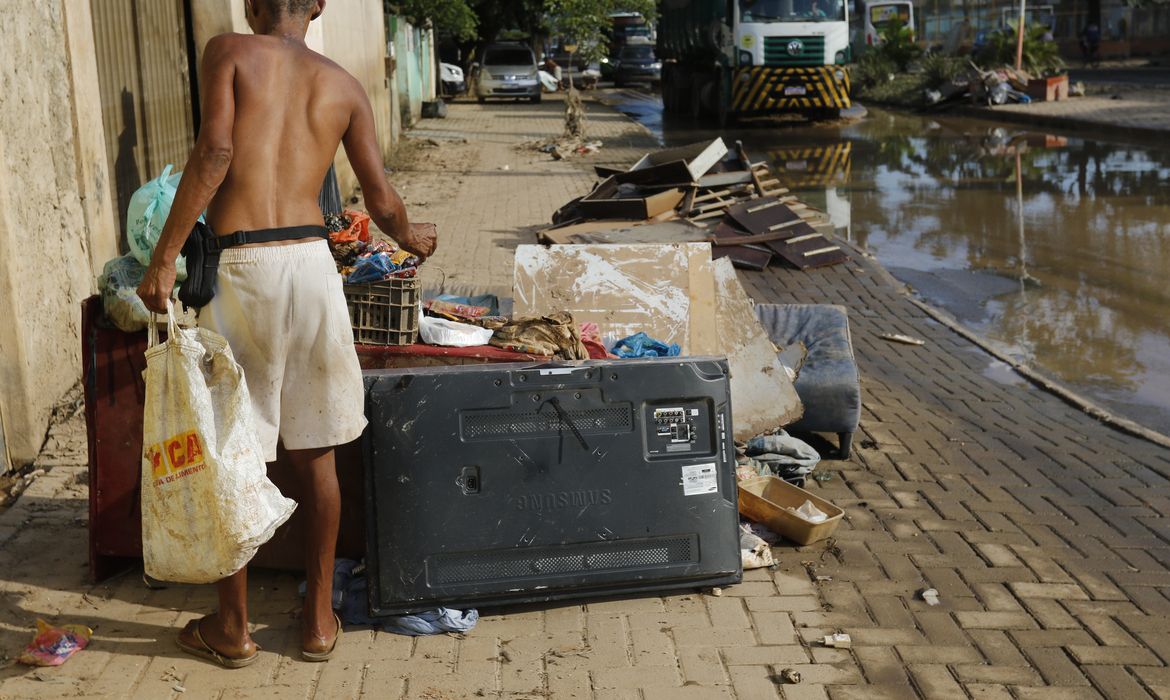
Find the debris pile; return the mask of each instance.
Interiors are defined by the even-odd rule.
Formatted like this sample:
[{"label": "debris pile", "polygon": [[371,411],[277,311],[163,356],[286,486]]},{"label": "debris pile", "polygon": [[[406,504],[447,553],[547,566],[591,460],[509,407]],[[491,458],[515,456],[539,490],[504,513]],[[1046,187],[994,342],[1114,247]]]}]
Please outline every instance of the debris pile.
[{"label": "debris pile", "polygon": [[925,102],[931,106],[943,106],[966,99],[972,102],[993,106],[1006,104],[1010,102],[1025,104],[1037,101],[1066,100],[1070,95],[1068,76],[1036,77],[1022,69],[1016,69],[1006,66],[986,71],[972,62],[967,71],[943,83],[936,88],[925,90]]},{"label": "debris pile", "polygon": [[711,243],[712,259],[729,258],[736,267],[763,271],[777,257],[792,267],[802,270],[841,263],[848,259],[843,249],[828,238],[831,228],[827,215],[804,204],[779,184],[766,162],[752,162],[739,141],[732,153],[720,137],[710,141],[647,154],[626,170],[598,166],[594,169],[600,179],[591,192],[562,206],[553,216],[553,226],[538,233],[542,242],[554,244],[665,244],[695,242]]}]

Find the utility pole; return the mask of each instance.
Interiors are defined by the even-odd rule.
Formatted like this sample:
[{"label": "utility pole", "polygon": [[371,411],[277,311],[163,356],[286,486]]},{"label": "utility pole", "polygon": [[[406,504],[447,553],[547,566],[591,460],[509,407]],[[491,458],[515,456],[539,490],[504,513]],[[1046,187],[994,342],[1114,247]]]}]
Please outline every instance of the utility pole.
[{"label": "utility pole", "polygon": [[1017,41],[1017,48],[1015,66],[1016,71],[1021,70],[1025,27],[1025,20],[1026,0],[1020,0],[1020,10],[1018,22]]}]

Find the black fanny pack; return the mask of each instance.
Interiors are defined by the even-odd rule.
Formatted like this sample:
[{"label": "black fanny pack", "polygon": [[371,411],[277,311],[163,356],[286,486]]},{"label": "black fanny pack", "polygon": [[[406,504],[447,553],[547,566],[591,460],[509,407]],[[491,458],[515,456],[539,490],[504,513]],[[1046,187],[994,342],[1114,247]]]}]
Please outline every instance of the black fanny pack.
[{"label": "black fanny pack", "polygon": [[198,220],[181,251],[186,261],[187,278],[181,284],[178,294],[179,300],[188,308],[201,308],[211,301],[215,293],[218,268],[222,251],[231,247],[248,244],[317,237],[327,239],[328,231],[324,226],[302,226],[278,228],[255,231],[241,231],[225,236],[216,236],[208,224]]}]

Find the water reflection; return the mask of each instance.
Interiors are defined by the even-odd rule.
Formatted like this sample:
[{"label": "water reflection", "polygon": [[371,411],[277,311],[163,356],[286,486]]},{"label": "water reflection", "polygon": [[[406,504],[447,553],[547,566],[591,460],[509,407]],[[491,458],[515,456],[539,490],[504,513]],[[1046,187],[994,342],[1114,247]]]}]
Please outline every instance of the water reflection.
[{"label": "water reflection", "polygon": [[[1012,345],[1050,373],[1134,419],[1162,430],[1170,430],[1170,297],[1163,277],[1170,268],[1170,195],[1160,186],[1170,174],[1170,152],[1024,133],[964,120],[929,120],[877,112],[872,119],[843,130],[842,135],[856,143],[850,192],[858,241],[938,305],[962,308],[965,321],[995,339]],[[958,268],[984,276],[1008,277],[1016,282],[1010,293],[994,283],[956,284],[946,273]]]},{"label": "water reflection", "polygon": [[[721,134],[729,141],[742,139],[753,157],[766,157],[784,184],[811,204],[830,213],[838,234],[871,251],[896,276],[979,332],[1006,345],[1062,382],[1137,422],[1170,434],[1170,196],[1170,148],[1141,147],[1039,133],[991,122],[961,118],[923,117],[871,110],[868,119],[842,127],[781,125],[730,130]],[[692,143],[715,135],[685,120],[662,116],[659,104],[650,95],[620,100],[616,106],[660,134],[665,145]]]}]

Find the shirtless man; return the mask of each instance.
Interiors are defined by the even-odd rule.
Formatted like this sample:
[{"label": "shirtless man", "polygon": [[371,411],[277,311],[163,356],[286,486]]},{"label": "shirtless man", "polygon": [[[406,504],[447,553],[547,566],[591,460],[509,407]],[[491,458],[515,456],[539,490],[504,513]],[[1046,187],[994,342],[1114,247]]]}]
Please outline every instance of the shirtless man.
[{"label": "shirtless man", "polygon": [[[386,181],[371,107],[362,86],[338,65],[306,47],[304,39],[310,22],[323,12],[326,0],[245,0],[249,25],[256,35],[224,34],[209,41],[204,52],[200,88],[203,100],[201,129],[139,293],[149,310],[164,313],[175,282],[175,260],[201,212],[216,234],[310,226],[323,227],[317,195],[339,144],[343,144],[376,225],[404,248],[425,259],[437,244],[432,230],[411,227],[401,198]],[[329,658],[341,629],[331,607],[333,565],[340,507],[333,447],[357,438],[365,427],[363,387],[339,276],[324,238],[301,238],[227,248],[222,254],[215,298],[200,312],[200,324],[225,336],[244,372],[266,461],[275,461],[277,439],[282,440],[303,489],[300,507],[307,522],[306,560],[307,592],[302,618],[302,657],[315,662]],[[218,583],[219,612],[189,623],[178,636],[184,650],[233,668],[249,664],[259,656],[247,628],[246,568]]]}]

